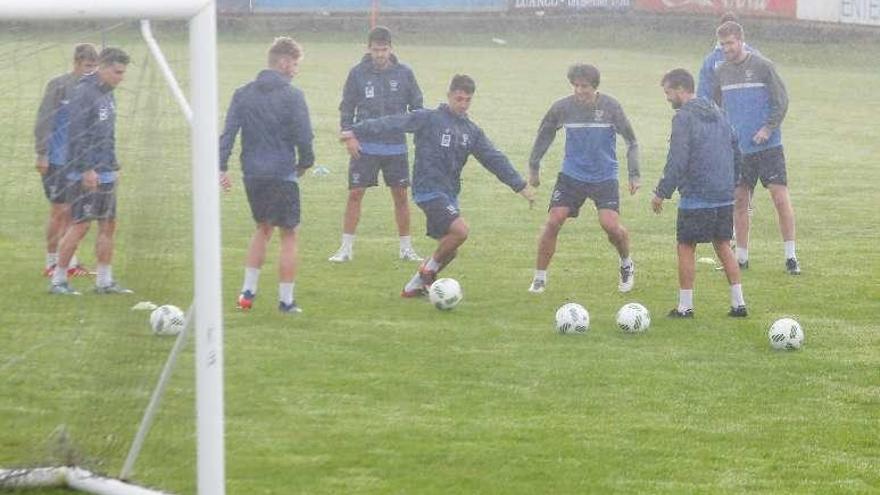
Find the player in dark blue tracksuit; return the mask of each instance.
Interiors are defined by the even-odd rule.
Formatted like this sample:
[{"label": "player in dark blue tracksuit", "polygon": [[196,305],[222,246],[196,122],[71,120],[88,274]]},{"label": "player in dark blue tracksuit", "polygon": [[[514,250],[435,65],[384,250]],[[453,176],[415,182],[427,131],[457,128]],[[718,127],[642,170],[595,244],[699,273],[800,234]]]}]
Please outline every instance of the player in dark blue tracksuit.
[{"label": "player in dark blue tracksuit", "polygon": [[439,241],[437,249],[406,285],[401,295],[406,298],[422,295],[426,286],[433,282],[437,274],[455,257],[457,250],[467,238],[469,229],[459,211],[458,199],[462,169],[471,154],[501,181],[530,201],[534,199],[534,191],[529,187],[504,154],[497,150],[481,129],[466,116],[476,86],[470,76],[456,75],[450,83],[447,102],[434,110],[422,110],[404,115],[392,116],[361,122],[342,134],[342,138],[350,145],[357,146],[360,139],[389,132],[408,132],[414,134],[415,156],[413,175],[413,199],[427,216],[427,235]]},{"label": "player in dark blue tracksuit", "polygon": [[668,101],[677,112],[673,119],[667,161],[652,202],[652,209],[659,214],[662,210],[662,202],[678,190],[680,195],[677,225],[679,289],[679,302],[677,307],[670,311],[669,317],[688,318],[693,316],[693,293],[695,273],[695,252],[697,243],[711,242],[727,276],[730,285],[731,305],[729,317],[745,317],[747,313],[740,280],[740,271],[730,244],[733,231],[734,188],[740,173],[742,160],[737,137],[723,112],[713,102],[694,96],[694,79],[685,69],[676,69],[663,76],[662,85]]},{"label": "player in dark blue tracksuit", "polygon": [[82,78],[76,87],[68,107],[69,115],[67,165],[69,171],[67,177],[73,184],[71,211],[73,224],[67,231],[59,243],[59,259],[53,275],[50,294],[79,294],[68,286],[67,273],[73,254],[88,231],[92,221],[97,221],[99,226],[96,241],[97,274],[95,291],[99,294],[125,294],[133,291],[121,287],[113,278],[111,265],[116,224],[116,180],[119,167],[115,150],[115,131],[116,111],[113,90],[122,82],[130,59],[125,52],[117,48],[105,48],[99,55],[97,72]]},{"label": "player in dark blue tracksuit", "polygon": [[239,309],[249,310],[256,295],[259,276],[268,244],[275,228],[279,228],[281,239],[281,251],[279,259],[279,310],[284,313],[301,313],[294,297],[294,287],[297,265],[297,227],[300,222],[300,203],[298,177],[314,164],[314,155],[312,146],[313,134],[306,102],[302,91],[291,86],[291,81],[298,72],[303,50],[293,39],[280,37],[273,42],[268,55],[268,69],[261,71],[253,81],[236,90],[231,100],[223,133],[220,138],[220,157],[221,183],[227,191],[232,187],[227,172],[228,162],[237,134],[241,131],[241,163],[244,183],[253,218],[257,227],[251,239],[247,256],[243,286],[237,302]]},{"label": "player in dark blue tracksuit", "polygon": [[[328,260],[332,262],[346,262],[353,259],[353,247],[356,229],[360,218],[362,200],[367,188],[378,185],[378,173],[381,168],[385,183],[391,189],[399,237],[399,259],[421,262],[421,257],[413,250],[410,232],[410,217],[407,189],[410,183],[406,138],[404,132],[388,132],[372,136],[360,142],[360,149],[350,148],[349,191],[343,222],[342,247]],[[340,126],[342,131],[349,130],[353,124],[370,119],[391,115],[403,114],[423,107],[423,97],[412,70],[406,65],[399,62],[393,53],[390,30],[382,26],[376,26],[368,35],[368,53],[350,71],[344,87],[343,96],[340,106]]]}]

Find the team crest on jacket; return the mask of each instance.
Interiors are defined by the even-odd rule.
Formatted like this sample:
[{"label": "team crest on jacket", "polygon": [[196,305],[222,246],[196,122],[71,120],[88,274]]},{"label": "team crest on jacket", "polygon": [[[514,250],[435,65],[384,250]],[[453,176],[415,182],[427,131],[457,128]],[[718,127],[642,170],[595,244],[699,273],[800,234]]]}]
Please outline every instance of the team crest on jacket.
[{"label": "team crest on jacket", "polygon": [[110,116],[112,108],[112,105],[108,106],[103,106],[99,108],[99,114],[98,116],[100,121],[104,121],[108,119]]},{"label": "team crest on jacket", "polygon": [[469,143],[469,136],[467,133],[463,133],[462,136],[462,145],[463,147],[467,147]]},{"label": "team crest on jacket", "polygon": [[597,121],[602,121],[604,116],[604,111],[601,109],[596,109],[594,113],[594,119]]},{"label": "team crest on jacket", "polygon": [[746,81],[751,81],[754,75],[752,70],[750,69],[746,69],[744,72],[745,77]]},{"label": "team crest on jacket", "polygon": [[452,137],[449,130],[447,128],[441,136],[441,141],[440,145],[443,147],[450,147]]},{"label": "team crest on jacket", "polygon": [[368,82],[367,86],[365,88],[365,98],[373,98],[374,96],[374,87],[372,86],[372,82]]},{"label": "team crest on jacket", "polygon": [[391,91],[395,92],[398,90],[399,84],[397,80],[391,80],[389,81],[390,89]]}]

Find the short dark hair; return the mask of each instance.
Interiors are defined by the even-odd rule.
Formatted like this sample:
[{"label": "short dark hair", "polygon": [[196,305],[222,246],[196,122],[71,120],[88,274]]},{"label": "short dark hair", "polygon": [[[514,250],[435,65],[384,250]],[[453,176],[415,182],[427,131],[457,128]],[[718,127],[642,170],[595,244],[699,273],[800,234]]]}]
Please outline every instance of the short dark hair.
[{"label": "short dark hair", "polygon": [[84,60],[95,61],[98,59],[98,54],[96,49],[94,45],[90,43],[83,43],[77,44],[74,48],[74,61],[79,62]]},{"label": "short dark hair", "polygon": [[384,26],[377,26],[370,30],[368,37],[368,47],[374,43],[385,45],[390,45],[392,41],[392,35],[390,29]]},{"label": "short dark hair", "polygon": [[744,32],[742,26],[736,22],[732,21],[727,21],[721,25],[717,28],[716,33],[717,37],[720,38],[729,36],[733,35],[738,39],[742,40],[744,36]]},{"label": "short dark hair", "polygon": [[476,85],[474,80],[470,76],[461,74],[456,74],[452,79],[449,86],[449,92],[462,91],[472,96],[475,93]]},{"label": "short dark hair", "polygon": [[727,22],[738,22],[738,17],[736,13],[732,11],[728,11],[723,14],[719,21],[719,26],[722,25]]},{"label": "short dark hair", "polygon": [[283,36],[275,38],[268,52],[268,64],[271,66],[275,65],[280,57],[289,57],[296,61],[303,56],[303,51],[300,45],[290,37]]},{"label": "short dark hair", "polygon": [[117,64],[128,65],[130,62],[130,57],[126,52],[119,48],[111,47],[107,47],[102,50],[98,58],[99,64],[102,66],[107,66]]},{"label": "short dark hair", "polygon": [[577,63],[569,67],[567,74],[569,82],[573,84],[576,79],[583,79],[589,82],[590,85],[594,88],[598,88],[600,81],[600,72],[595,66],[581,63]]},{"label": "short dark hair", "polygon": [[676,68],[666,73],[661,80],[661,86],[668,86],[674,89],[684,89],[690,93],[694,93],[695,86],[693,77],[686,69],[680,68]]}]

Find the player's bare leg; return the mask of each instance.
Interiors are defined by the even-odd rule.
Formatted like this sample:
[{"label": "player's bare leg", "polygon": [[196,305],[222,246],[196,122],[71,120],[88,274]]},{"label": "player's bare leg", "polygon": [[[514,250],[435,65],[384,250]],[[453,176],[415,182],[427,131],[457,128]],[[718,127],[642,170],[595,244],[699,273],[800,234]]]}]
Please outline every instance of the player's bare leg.
[{"label": "player's bare leg", "polygon": [[786,270],[793,275],[800,275],[800,269],[795,250],[795,238],[796,232],[795,221],[795,217],[787,186],[778,184],[770,184],[769,189],[770,195],[773,201],[778,217],[779,228],[783,239],[785,248]]},{"label": "player's bare leg", "polygon": [[535,273],[531,284],[528,290],[533,293],[541,293],[545,290],[547,278],[547,269],[555,253],[558,235],[562,227],[569,216],[570,210],[568,207],[555,207],[551,208],[546,221],[539,236],[536,257]]},{"label": "player's bare leg", "polygon": [[669,312],[668,316],[674,318],[689,318],[693,316],[693,293],[695,274],[695,264],[696,244],[678,242],[677,247],[679,289],[679,304]]},{"label": "player's bare leg", "polygon": [[286,313],[300,313],[301,310],[295,301],[294,289],[298,265],[297,228],[279,228],[280,232],[281,241],[279,260],[279,310]]},{"label": "player's bare leg", "polygon": [[398,229],[398,233],[400,241],[399,252],[399,258],[408,261],[421,261],[424,259],[416,253],[412,246],[410,230],[410,211],[408,197],[408,187],[404,186],[391,186],[390,190],[394,205],[395,219]]},{"label": "player's bare leg", "polygon": [[734,217],[734,226],[736,234],[736,257],[739,264],[740,268],[744,269],[748,268],[748,253],[750,222],[749,205],[751,200],[752,190],[748,186],[742,185],[738,185],[735,190]]},{"label": "player's bare leg", "polygon": [[343,229],[342,244],[336,253],[327,260],[339,263],[351,261],[353,258],[353,244],[356,231],[360,218],[363,198],[366,192],[366,188],[355,188],[349,190],[343,221]]},{"label": "player's bare leg", "polygon": [[251,308],[257,292],[259,276],[261,268],[265,260],[266,251],[274,231],[274,227],[267,223],[258,223],[254,232],[251,238],[246,259],[244,281],[237,303],[239,309],[247,310]]},{"label": "player's bare leg", "polygon": [[599,222],[608,237],[609,241],[616,249],[619,255],[619,281],[618,288],[620,292],[628,292],[633,289],[634,281],[634,264],[630,256],[630,243],[627,229],[620,223],[618,211],[610,209],[603,208],[598,210],[598,216]]},{"label": "player's bare leg", "polygon": [[715,252],[721,263],[730,286],[731,300],[731,309],[728,315],[732,317],[743,317],[747,316],[747,312],[743,295],[741,281],[741,273],[735,255],[730,246],[730,242],[726,240],[720,241],[713,241],[713,245]]}]

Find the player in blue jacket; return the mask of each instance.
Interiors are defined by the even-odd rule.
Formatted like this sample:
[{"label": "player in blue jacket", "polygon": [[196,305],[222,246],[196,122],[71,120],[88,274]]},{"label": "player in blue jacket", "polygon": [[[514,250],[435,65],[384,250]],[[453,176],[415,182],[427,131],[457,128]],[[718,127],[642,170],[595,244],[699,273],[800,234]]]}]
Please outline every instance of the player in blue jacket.
[{"label": "player in blue jacket", "polygon": [[415,297],[424,295],[426,289],[436,278],[437,274],[451,262],[469,234],[469,227],[460,214],[458,198],[461,185],[461,172],[468,158],[472,155],[502,182],[531,202],[534,200],[534,191],[513,167],[508,158],[493,145],[481,128],[469,119],[467,114],[475,89],[475,82],[468,75],[455,75],[450,83],[446,103],[433,110],[421,110],[402,115],[389,116],[362,122],[341,133],[341,137],[348,147],[358,148],[361,139],[393,132],[406,132],[414,134],[415,155],[412,192],[414,200],[427,216],[427,235],[439,241],[432,256],[421,265],[418,271],[404,287],[401,297]]},{"label": "player in blue jacket", "polygon": [[677,242],[679,285],[679,303],[667,315],[674,318],[693,318],[693,294],[695,275],[695,253],[697,243],[711,242],[726,274],[730,286],[731,308],[728,315],[732,317],[746,317],[747,313],[741,285],[739,268],[730,245],[733,229],[734,188],[740,173],[741,157],[737,137],[723,112],[713,102],[694,96],[694,79],[685,69],[675,69],[665,75],[661,83],[668,102],[677,111],[673,119],[666,164],[652,200],[652,208],[658,215],[662,210],[662,202],[678,190],[680,195],[677,223]]},{"label": "player in blue jacket", "polygon": [[300,222],[300,200],[298,177],[314,164],[314,155],[312,146],[313,134],[306,102],[302,91],[291,86],[292,78],[298,74],[303,52],[299,44],[289,37],[280,37],[275,39],[268,53],[268,69],[262,70],[253,81],[237,89],[234,94],[227,112],[224,130],[220,138],[220,183],[226,191],[230,190],[231,183],[227,173],[228,161],[237,133],[241,131],[241,162],[244,185],[256,228],[250,242],[245,266],[244,281],[237,303],[241,310],[250,310],[256,296],[259,276],[269,242],[276,226],[280,230],[281,242],[279,261],[279,310],[283,313],[298,313],[302,311],[295,301],[294,288],[297,266],[297,228]]},{"label": "player in blue jacket", "polygon": [[[724,53],[720,44],[717,41],[713,49],[705,58],[699,72],[697,91],[696,96],[709,100],[714,100],[714,93],[717,82],[716,71],[725,61]],[[729,21],[738,22],[736,14],[731,11],[722,15],[719,26]],[[751,53],[761,55],[757,49],[744,43],[743,49]]]},{"label": "player in blue jacket", "polygon": [[619,220],[618,163],[616,155],[616,134],[622,135],[627,144],[628,188],[631,195],[641,186],[638,158],[638,146],[634,132],[620,104],[612,97],[597,91],[601,75],[595,66],[584,64],[575,64],[569,68],[567,76],[574,93],[555,102],[542,120],[529,161],[531,185],[538,187],[539,183],[540,161],[552,143],[558,130],[564,127],[566,135],[564,160],[551,197],[548,216],[538,241],[535,272],[528,292],[543,293],[547,282],[547,269],[555,251],[558,234],[567,218],[577,217],[581,207],[588,198],[593,200],[598,214],[598,221],[619,254],[619,272],[618,288],[620,292],[630,292],[634,283],[634,264],[629,253],[629,234]]},{"label": "player in blue jacket", "polygon": [[781,136],[781,125],[787,112],[788,98],[786,89],[772,62],[762,56],[746,51],[742,26],[734,22],[726,22],[717,29],[718,40],[724,51],[725,61],[716,72],[717,80],[715,98],[717,103],[723,107],[737,133],[743,157],[743,170],[741,180],[737,187],[735,213],[736,251],[738,262],[742,268],[748,268],[748,254],[750,219],[748,206],[758,179],[769,192],[776,210],[784,248],[785,270],[792,275],[799,275],[801,271],[795,248],[795,217],[789,194],[786,165]]},{"label": "player in blue jacket", "polygon": [[133,292],[121,286],[114,280],[111,267],[116,226],[116,181],[119,168],[115,148],[116,107],[113,91],[123,81],[130,59],[125,52],[117,48],[105,48],[99,55],[97,72],[82,78],[75,89],[69,105],[69,117],[67,156],[68,179],[71,183],[71,210],[72,224],[59,242],[59,257],[50,288],[51,294],[74,295],[80,294],[67,285],[68,271],[73,254],[88,231],[92,221],[98,221],[98,232],[96,238],[97,271],[95,292],[99,294],[128,294]]},{"label": "player in blue jacket", "polygon": [[[361,204],[367,188],[378,186],[378,172],[382,171],[385,184],[389,187],[392,195],[399,237],[399,256],[401,260],[418,261],[423,260],[413,248],[410,232],[410,215],[407,191],[410,180],[406,138],[404,132],[390,132],[372,136],[360,142],[360,148],[348,148],[351,158],[349,166],[349,192],[343,222],[342,247],[328,260],[332,262],[346,262],[352,260],[355,235],[361,212]],[[340,107],[340,126],[343,131],[350,129],[353,124],[369,119],[391,115],[403,114],[423,107],[423,96],[412,70],[406,65],[401,63],[393,53],[390,29],[377,25],[368,35],[368,53],[350,71],[344,87],[343,98]]]}]

